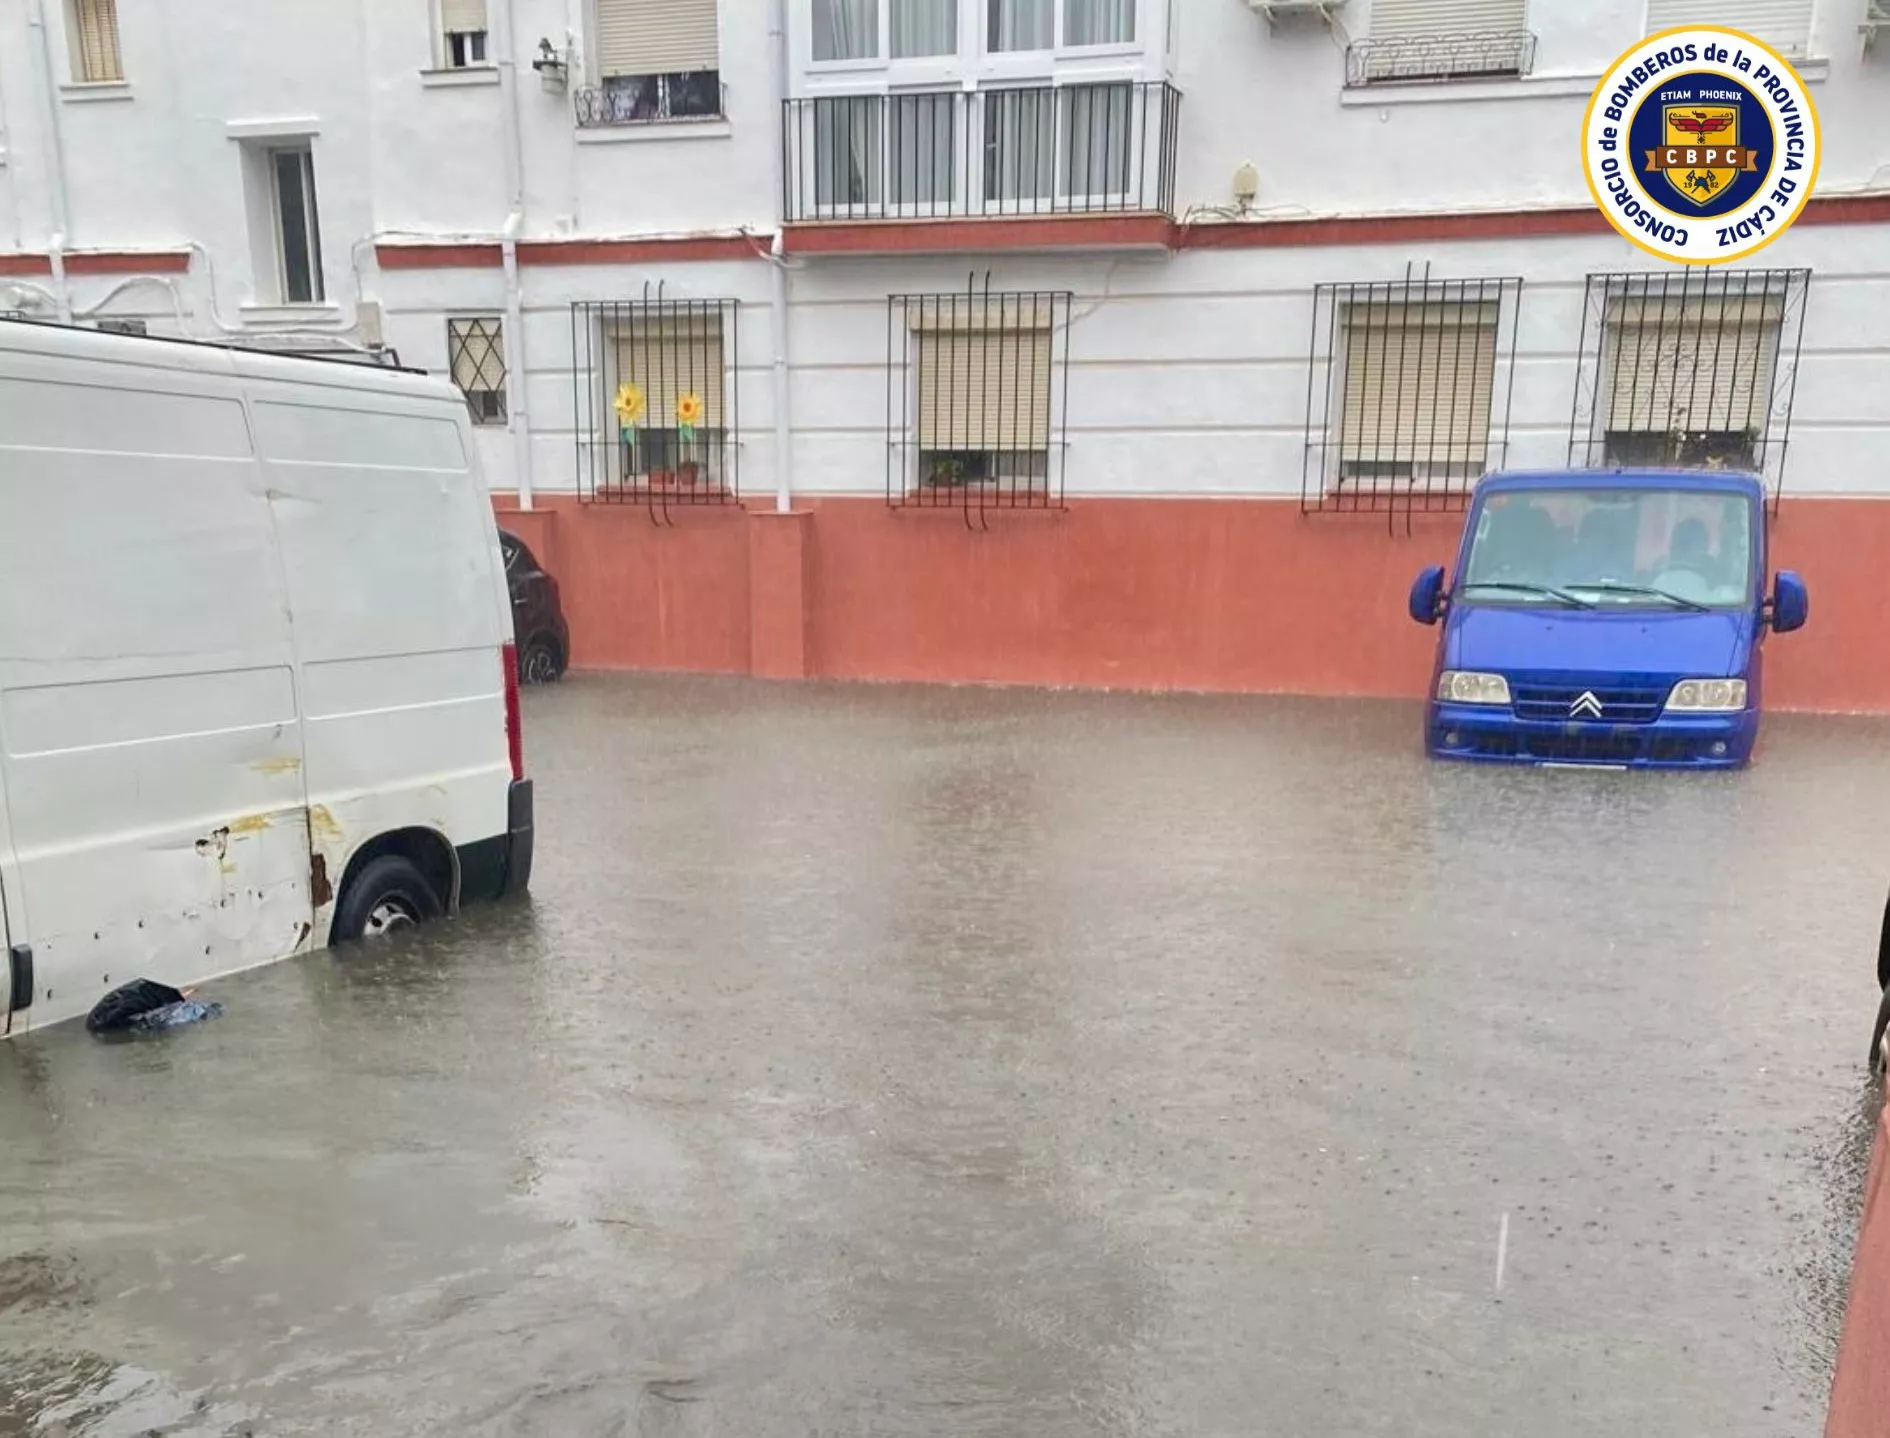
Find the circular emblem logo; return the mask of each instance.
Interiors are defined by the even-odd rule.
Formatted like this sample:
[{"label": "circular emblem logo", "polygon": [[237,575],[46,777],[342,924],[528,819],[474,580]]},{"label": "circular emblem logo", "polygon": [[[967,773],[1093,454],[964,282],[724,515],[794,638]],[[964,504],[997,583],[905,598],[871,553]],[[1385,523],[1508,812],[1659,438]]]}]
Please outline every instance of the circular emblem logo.
[{"label": "circular emblem logo", "polygon": [[1712,26],[1690,26],[1654,34],[1624,53],[1604,75],[1589,103],[1583,130],[1583,168],[1596,203],[1618,232],[1648,253],[1681,263],[1720,264],[1751,254],[1781,235],[1801,214],[1816,179],[1820,150],[1817,117],[1807,89],[1785,58],[1743,32]]}]

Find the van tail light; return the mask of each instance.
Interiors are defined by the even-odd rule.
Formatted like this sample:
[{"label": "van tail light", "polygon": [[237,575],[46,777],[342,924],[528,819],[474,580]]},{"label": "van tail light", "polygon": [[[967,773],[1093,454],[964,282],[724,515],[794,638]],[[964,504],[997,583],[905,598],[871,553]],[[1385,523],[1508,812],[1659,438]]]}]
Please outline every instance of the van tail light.
[{"label": "van tail light", "polygon": [[524,779],[524,770],[518,659],[516,646],[513,642],[502,645],[502,662],[506,729],[512,777],[515,781]]}]

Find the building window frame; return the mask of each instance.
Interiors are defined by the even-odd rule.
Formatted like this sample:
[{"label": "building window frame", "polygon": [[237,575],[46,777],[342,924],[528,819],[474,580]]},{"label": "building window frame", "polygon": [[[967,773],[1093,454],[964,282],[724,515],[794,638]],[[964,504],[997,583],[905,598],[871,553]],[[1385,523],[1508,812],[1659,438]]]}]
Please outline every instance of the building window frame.
[{"label": "building window frame", "polygon": [[493,315],[451,315],[446,320],[448,374],[466,398],[472,422],[477,426],[504,427],[508,425],[508,367],[503,320]]},{"label": "building window frame", "polygon": [[1681,465],[1750,470],[1765,477],[1775,505],[1782,488],[1811,275],[1809,268],[1714,270],[1688,266],[1662,271],[1597,273],[1588,275],[1569,436],[1570,467],[1599,468],[1617,465]]},{"label": "building window frame", "polygon": [[968,525],[983,527],[990,510],[1065,508],[1070,322],[1075,295],[1069,291],[1004,291],[991,288],[989,273],[957,292],[889,295],[887,328],[887,504],[893,508],[961,510]]},{"label": "building window frame", "polygon": [[1462,510],[1478,477],[1506,462],[1513,397],[1522,279],[1518,277],[1434,278],[1429,267],[1408,265],[1400,279],[1328,283],[1315,287],[1308,362],[1306,427],[1301,480],[1301,509],[1303,513],[1384,512],[1395,529],[1399,515],[1408,529],[1412,512]]},{"label": "building window frame", "polygon": [[116,0],[65,0],[64,9],[70,66],[71,84],[81,86],[118,86],[126,83]]},{"label": "building window frame", "polygon": [[[576,301],[571,307],[575,445],[580,499],[590,503],[643,505],[661,523],[672,507],[739,506],[740,419],[738,371],[740,302],[731,298],[688,299],[666,297],[661,286],[647,286],[636,301]],[[685,406],[692,396],[698,411],[693,423]]]},{"label": "building window frame", "polygon": [[583,9],[589,39],[585,83],[573,91],[573,115],[578,128],[619,127],[672,123],[685,125],[727,120],[728,110],[720,29],[721,5],[705,0],[716,21],[714,67],[629,69],[614,70],[605,57],[605,31],[599,0],[584,0]]},{"label": "building window frame", "polygon": [[[262,158],[267,167],[271,214],[273,218],[277,292],[283,305],[322,305],[326,303],[313,139],[265,145]],[[290,226],[299,227],[302,271],[299,284],[291,242],[295,235]],[[293,175],[295,182],[293,190],[284,183]]]},{"label": "building window frame", "polygon": [[[1051,23],[1050,45],[1027,48],[1000,48],[992,42],[995,7],[1005,0],[938,0],[955,6],[950,28],[955,37],[954,48],[931,54],[893,55],[894,7],[900,0],[876,0],[875,41],[872,54],[819,58],[820,0],[803,7],[796,41],[807,73],[817,76],[862,71],[973,76],[990,71],[1008,74],[1047,73],[1063,60],[1090,62],[1109,57],[1137,57],[1148,52],[1152,36],[1168,34],[1167,20],[1154,14],[1157,4],[1177,8],[1181,0],[1037,0],[1048,7]],[[1069,39],[1071,6],[1084,3],[1130,3],[1131,33],[1128,39],[1076,44]],[[1157,17],[1162,23],[1151,31]]]}]

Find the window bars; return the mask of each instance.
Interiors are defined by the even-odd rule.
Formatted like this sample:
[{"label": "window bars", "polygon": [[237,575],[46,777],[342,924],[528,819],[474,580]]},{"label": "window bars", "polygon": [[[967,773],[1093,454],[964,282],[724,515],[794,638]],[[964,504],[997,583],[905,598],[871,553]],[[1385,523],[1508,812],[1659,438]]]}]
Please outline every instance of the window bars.
[{"label": "window bars", "polygon": [[1461,510],[1477,477],[1502,463],[1508,444],[1521,278],[1431,279],[1428,265],[1420,272],[1408,265],[1402,280],[1324,284],[1315,288],[1301,490],[1301,512],[1386,512],[1391,524],[1415,511]]},{"label": "window bars", "polygon": [[574,302],[572,309],[576,460],[581,498],[589,502],[645,504],[655,522],[670,522],[673,506],[738,505],[739,414],[736,375],[739,305],[734,299],[670,299],[646,285],[640,302]]},{"label": "window bars", "polygon": [[1073,296],[1070,292],[993,290],[988,273],[956,293],[891,295],[887,305],[887,500],[893,508],[957,508],[982,528],[991,509],[1059,509],[1063,507],[1070,318]]},{"label": "window bars", "polygon": [[1758,473],[1768,481],[1775,506],[1782,487],[1810,274],[1808,269],[1733,270],[1681,267],[1671,271],[1589,274],[1570,430],[1569,464],[1582,467],[1671,466],[1739,469]]},{"label": "window bars", "polygon": [[1397,35],[1367,38],[1352,42],[1346,49],[1346,87],[1430,81],[1516,78],[1531,73],[1536,50],[1536,35],[1526,31]]},{"label": "window bars", "polygon": [[1043,214],[1173,212],[1180,93],[1165,82],[1110,82],[1066,86],[828,96],[786,100],[783,113],[784,215],[791,222]]},{"label": "window bars", "polygon": [[496,318],[448,318],[447,323],[449,371],[455,384],[465,395],[474,423],[488,425],[504,425],[507,419],[506,374],[501,321]]}]

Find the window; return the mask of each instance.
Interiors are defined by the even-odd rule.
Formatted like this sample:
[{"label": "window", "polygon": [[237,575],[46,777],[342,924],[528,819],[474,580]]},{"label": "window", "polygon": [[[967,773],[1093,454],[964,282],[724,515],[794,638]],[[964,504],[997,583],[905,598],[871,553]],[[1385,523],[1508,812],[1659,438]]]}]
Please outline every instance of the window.
[{"label": "window", "polygon": [[1374,0],[1369,18],[1370,36],[1348,46],[1347,85],[1410,81],[1515,77],[1527,73],[1533,65],[1535,39],[1526,28],[1527,0]]},{"label": "window", "polygon": [[812,0],[812,57],[815,63],[885,60],[889,46],[892,60],[956,55],[958,48],[958,0]]},{"label": "window", "polygon": [[[1590,319],[1598,323],[1599,336],[1584,335],[1583,377],[1594,385],[1593,413],[1578,446],[1587,464],[1766,469],[1788,314],[1802,325],[1804,271],[1741,271],[1721,274],[1666,273],[1590,277]],[[1578,384],[1576,425],[1580,426],[1581,389]]]},{"label": "window", "polygon": [[1137,146],[1133,141],[1136,87],[1122,83],[987,92],[985,96],[985,193],[1003,209],[1072,208],[1112,207],[1107,202],[1127,196]]},{"label": "window", "polygon": [[879,30],[879,0],[813,0],[813,59],[818,62],[876,59],[880,55]]},{"label": "window", "polygon": [[890,10],[891,54],[894,59],[954,55],[958,49],[958,15],[957,0],[889,0]]},{"label": "window", "polygon": [[1460,508],[1472,483],[1501,460],[1508,429],[1508,375],[1513,369],[1520,279],[1431,280],[1427,273],[1408,273],[1402,281],[1320,285],[1315,292],[1312,370],[1309,378],[1307,451],[1301,505],[1308,510]]},{"label": "window", "polygon": [[[1131,43],[1135,40],[1135,18],[1136,0],[1064,0],[1063,43],[1066,48]],[[1170,0],[1178,9],[1180,0]]]},{"label": "window", "polygon": [[507,421],[506,373],[501,322],[498,318],[448,318],[447,325],[449,371],[453,380],[466,397],[473,420],[477,424],[502,425]]},{"label": "window", "polygon": [[271,149],[267,156],[271,177],[281,300],[291,304],[322,303],[325,299],[318,215],[311,147],[301,146]]},{"label": "window", "polygon": [[440,63],[443,68],[468,68],[485,66],[488,62],[487,0],[437,0],[441,44]]},{"label": "window", "polygon": [[985,0],[988,6],[987,47],[992,53],[1018,51],[1050,50],[1054,43],[1054,0]]},{"label": "window", "polygon": [[581,88],[575,96],[578,124],[588,126],[720,117],[723,112],[715,0],[595,0],[598,84]]},{"label": "window", "polygon": [[893,296],[889,303],[889,362],[902,380],[889,387],[889,501],[896,505],[975,505],[979,507],[1044,507],[1053,504],[1053,468],[1060,479],[1058,376],[1066,372],[1070,294],[990,291],[988,287],[953,294]]},{"label": "window", "polygon": [[581,378],[577,395],[581,485],[587,497],[599,501],[660,501],[665,504],[732,503],[736,498],[737,424],[734,381],[727,368],[737,348],[737,303],[731,300],[648,300],[637,303],[586,302],[573,306],[574,335]]},{"label": "window", "polygon": [[1814,0],[1647,0],[1647,29],[1649,34],[1683,25],[1710,24],[1741,30],[1787,54],[1801,56],[1808,52]]},{"label": "window", "polygon": [[123,75],[115,0],[69,0],[68,12],[70,48],[73,80],[82,83],[106,83],[123,81]]}]

